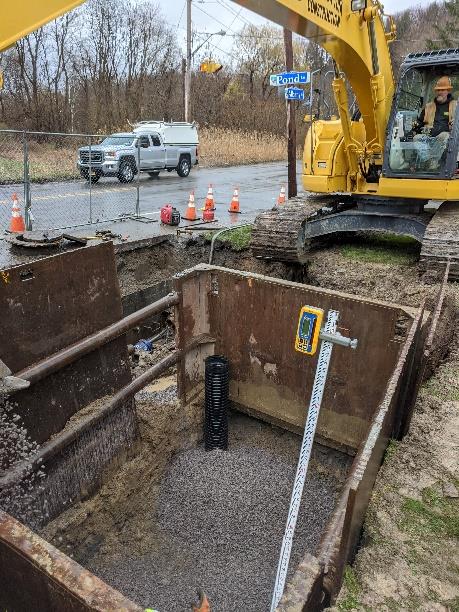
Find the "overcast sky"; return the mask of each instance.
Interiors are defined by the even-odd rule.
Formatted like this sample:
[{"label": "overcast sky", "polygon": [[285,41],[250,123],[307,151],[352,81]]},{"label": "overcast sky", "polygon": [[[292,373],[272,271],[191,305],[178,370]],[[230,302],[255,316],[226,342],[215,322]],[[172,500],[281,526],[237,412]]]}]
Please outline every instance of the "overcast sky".
[{"label": "overcast sky", "polygon": [[[192,0],[192,14],[193,28],[199,32],[206,32],[210,33],[224,30],[228,33],[225,37],[219,36],[213,36],[210,40],[207,49],[215,57],[220,60],[230,60],[228,53],[231,49],[234,33],[240,30],[247,23],[263,24],[264,20],[248,10],[242,8],[231,0]],[[178,39],[184,44],[185,38],[186,16],[185,4],[187,0],[156,0],[168,22],[177,28]],[[430,3],[434,0],[384,0],[385,11],[390,14],[412,6],[425,5]],[[195,41],[194,48],[205,39],[205,35],[199,35],[199,41]],[[206,53],[206,46],[201,52]]]}]

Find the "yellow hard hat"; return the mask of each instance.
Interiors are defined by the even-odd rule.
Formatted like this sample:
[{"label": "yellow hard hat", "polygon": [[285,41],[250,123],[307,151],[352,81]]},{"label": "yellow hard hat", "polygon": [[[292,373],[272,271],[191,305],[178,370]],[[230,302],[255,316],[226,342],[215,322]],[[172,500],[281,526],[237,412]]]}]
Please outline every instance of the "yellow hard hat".
[{"label": "yellow hard hat", "polygon": [[451,79],[447,76],[441,76],[443,77],[439,78],[437,82],[435,87],[435,91],[443,90],[447,90],[450,91],[453,89]]}]

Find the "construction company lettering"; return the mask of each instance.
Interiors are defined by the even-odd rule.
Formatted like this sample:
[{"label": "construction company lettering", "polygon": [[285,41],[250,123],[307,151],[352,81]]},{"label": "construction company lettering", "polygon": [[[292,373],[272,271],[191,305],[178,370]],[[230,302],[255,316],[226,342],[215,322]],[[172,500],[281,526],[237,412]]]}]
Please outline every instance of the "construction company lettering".
[{"label": "construction company lettering", "polygon": [[339,27],[340,26],[343,9],[343,0],[305,0],[307,3],[308,11],[335,27]]}]

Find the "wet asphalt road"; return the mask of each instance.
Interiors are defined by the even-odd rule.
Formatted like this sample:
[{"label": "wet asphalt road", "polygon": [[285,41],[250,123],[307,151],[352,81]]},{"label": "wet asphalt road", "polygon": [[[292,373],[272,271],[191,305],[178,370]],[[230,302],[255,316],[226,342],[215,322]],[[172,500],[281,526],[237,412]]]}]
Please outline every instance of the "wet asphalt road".
[{"label": "wet asphalt road", "polygon": [[[260,210],[269,209],[276,202],[281,186],[287,182],[287,162],[272,163],[220,168],[194,168],[188,178],[181,178],[174,172],[162,172],[157,179],[143,174],[131,184],[123,185],[114,178],[104,178],[90,188],[86,182],[81,180],[31,185],[33,228],[37,230],[68,227],[116,218],[124,214],[134,214],[138,205],[141,215],[158,218],[161,206],[170,202],[183,213],[186,209],[190,191],[194,189],[198,215],[203,205],[209,184],[213,185],[215,202],[217,207],[216,215],[220,223],[225,224],[229,221],[227,212],[235,186],[240,189],[241,222],[251,221]],[[0,185],[0,223],[3,228],[8,228],[11,212],[11,194],[16,191],[23,206],[23,185]],[[302,191],[301,178],[301,162],[298,162],[298,190]]]}]

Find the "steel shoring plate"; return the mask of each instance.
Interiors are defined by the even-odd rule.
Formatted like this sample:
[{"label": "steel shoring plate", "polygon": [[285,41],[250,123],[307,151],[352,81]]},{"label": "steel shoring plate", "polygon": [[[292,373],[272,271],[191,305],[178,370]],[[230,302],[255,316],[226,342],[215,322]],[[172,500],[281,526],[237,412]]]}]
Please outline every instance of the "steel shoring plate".
[{"label": "steel shoring plate", "polygon": [[[3,270],[0,306],[3,319],[0,328],[0,344],[3,350],[2,359],[14,374],[121,319],[122,308],[112,243],[104,244],[73,250]],[[69,418],[79,410],[105,395],[115,392],[130,381],[126,339],[121,336],[16,394],[17,412],[22,418],[22,422],[32,438],[40,444],[62,429]]]}]

